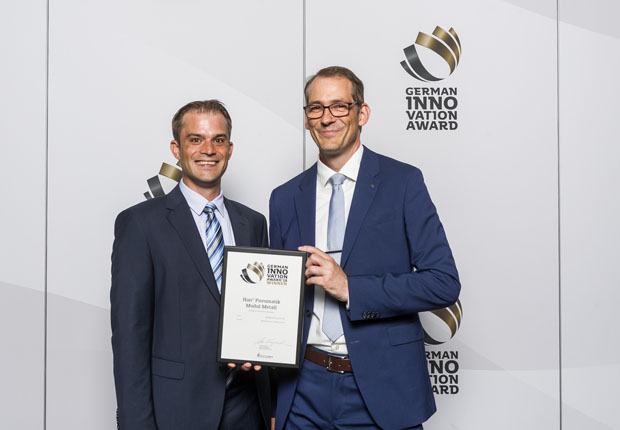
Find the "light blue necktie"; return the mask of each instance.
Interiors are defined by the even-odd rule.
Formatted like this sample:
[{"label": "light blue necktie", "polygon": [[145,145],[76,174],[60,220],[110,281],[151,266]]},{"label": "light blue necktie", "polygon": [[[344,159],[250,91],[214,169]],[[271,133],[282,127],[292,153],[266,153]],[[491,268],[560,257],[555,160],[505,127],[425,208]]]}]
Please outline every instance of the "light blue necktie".
[{"label": "light blue necktie", "polygon": [[213,273],[217,283],[218,289],[221,293],[221,288],[223,257],[224,244],[221,226],[215,215],[216,205],[212,202],[208,202],[203,210],[207,214],[206,229],[206,236],[207,252]]},{"label": "light blue necktie", "polygon": [[[327,236],[327,245],[328,251],[341,251],[343,245],[345,229],[345,224],[344,193],[342,187],[345,177],[342,173],[336,173],[329,179],[332,184],[332,194],[330,200]],[[325,293],[324,311],[322,325],[322,330],[328,337],[333,342],[343,335],[343,331],[338,301],[329,294]],[[340,265],[341,256],[341,252],[331,254],[335,261]]]}]

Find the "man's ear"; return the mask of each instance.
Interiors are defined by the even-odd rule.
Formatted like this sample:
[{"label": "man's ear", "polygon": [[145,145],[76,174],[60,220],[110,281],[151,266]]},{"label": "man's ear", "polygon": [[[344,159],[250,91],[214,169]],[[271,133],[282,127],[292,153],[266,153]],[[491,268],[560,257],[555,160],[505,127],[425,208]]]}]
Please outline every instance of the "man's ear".
[{"label": "man's ear", "polygon": [[170,149],[174,157],[178,160],[180,160],[180,145],[176,140],[172,140],[170,143]]},{"label": "man's ear", "polygon": [[368,121],[370,117],[370,109],[369,105],[365,103],[361,103],[359,110],[359,117],[358,124],[360,127],[365,125]]},{"label": "man's ear", "polygon": [[230,159],[232,155],[234,147],[234,145],[232,141],[229,141],[228,152],[228,159]]}]

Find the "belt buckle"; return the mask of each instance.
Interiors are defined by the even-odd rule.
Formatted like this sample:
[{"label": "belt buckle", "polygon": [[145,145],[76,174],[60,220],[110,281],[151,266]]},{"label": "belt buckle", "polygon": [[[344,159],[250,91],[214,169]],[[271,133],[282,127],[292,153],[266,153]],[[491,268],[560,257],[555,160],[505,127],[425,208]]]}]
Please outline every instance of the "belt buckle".
[{"label": "belt buckle", "polygon": [[331,372],[343,374],[346,372],[342,370],[331,369],[332,362],[332,358],[339,358],[328,354],[327,357],[327,364],[326,369]]}]

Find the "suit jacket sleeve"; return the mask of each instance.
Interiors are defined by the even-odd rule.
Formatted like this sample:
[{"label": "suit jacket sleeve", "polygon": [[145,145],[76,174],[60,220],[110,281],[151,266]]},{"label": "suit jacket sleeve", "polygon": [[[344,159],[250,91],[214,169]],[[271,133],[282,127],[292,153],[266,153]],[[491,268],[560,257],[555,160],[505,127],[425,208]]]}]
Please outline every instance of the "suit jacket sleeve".
[{"label": "suit jacket sleeve", "polygon": [[266,220],[263,215],[262,217],[261,224],[261,233],[260,246],[264,248],[268,248],[269,247],[268,236],[268,232]]},{"label": "suit jacket sleeve", "polygon": [[118,407],[119,429],[156,429],[151,392],[151,359],[153,312],[153,268],[146,234],[131,210],[126,210],[119,215],[115,224],[115,237],[112,255],[111,315],[112,335],[112,344],[114,355],[114,373]]},{"label": "suit jacket sleeve", "polygon": [[[445,307],[451,305],[459,298],[460,286],[456,266],[441,223],[423,180],[422,173],[413,167],[402,180],[406,180],[402,218],[404,222],[406,238],[377,236],[377,240],[384,240],[398,245],[405,239],[409,255],[409,271],[402,273],[384,273],[373,275],[348,275],[349,291],[349,319],[354,320],[368,319],[369,314],[374,318],[386,318]],[[381,255],[372,258],[383,258]],[[394,258],[388,255],[384,258]],[[399,218],[396,222],[402,222]]]},{"label": "suit jacket sleeve", "polygon": [[269,216],[270,220],[269,227],[269,233],[270,245],[272,249],[283,249],[283,245],[282,240],[279,222],[276,213],[273,191],[269,203]]}]

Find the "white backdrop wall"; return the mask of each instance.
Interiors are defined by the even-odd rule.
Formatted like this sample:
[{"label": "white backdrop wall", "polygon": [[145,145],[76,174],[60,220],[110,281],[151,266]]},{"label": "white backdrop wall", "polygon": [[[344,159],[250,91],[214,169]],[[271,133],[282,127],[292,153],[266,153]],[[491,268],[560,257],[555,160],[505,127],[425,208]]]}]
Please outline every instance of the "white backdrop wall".
[{"label": "white backdrop wall", "polygon": [[[458,393],[437,395],[439,411],[424,427],[431,430],[464,429],[620,429],[614,388],[620,381],[620,343],[613,331],[619,280],[614,263],[620,258],[617,189],[620,181],[616,99],[620,89],[616,77],[620,71],[620,34],[608,17],[620,15],[620,8],[610,1],[543,0],[412,1],[373,2],[347,0],[206,2],[31,0],[1,6],[0,44],[5,61],[0,77],[3,144],[0,291],[0,332],[4,352],[0,356],[0,429],[109,429],[115,426],[108,295],[113,221],[119,211],[144,199],[148,179],[156,175],[162,163],[175,164],[168,148],[171,117],[179,106],[194,99],[221,98],[231,110],[235,151],[223,185],[226,194],[266,214],[270,190],[316,161],[316,148],[302,127],[303,79],[325,65],[340,64],[352,68],[365,82],[372,114],[361,140],[370,148],[420,167],[448,234],[462,278],[463,324],[455,338],[428,351],[458,354]],[[419,31],[430,34],[437,25],[456,30],[463,47],[459,65],[451,76],[445,64],[423,48],[418,48],[422,63],[445,80],[421,83],[402,70],[403,48],[413,44]],[[436,131],[407,130],[407,88],[458,90],[458,129]],[[160,176],[166,190],[175,183]]]},{"label": "white backdrop wall", "polygon": [[[427,424],[428,429],[559,429],[559,348],[557,190],[557,92],[555,87],[557,58],[556,20],[507,3],[489,0],[463,2],[389,1],[371,13],[355,15],[356,24],[362,31],[354,32],[340,20],[356,6],[371,11],[375,2],[316,0],[308,3],[306,48],[308,73],[333,63],[345,64],[360,75],[367,88],[366,100],[372,109],[371,118],[361,137],[370,148],[421,167],[447,233],[458,265],[463,286],[461,299],[464,309],[464,323],[455,340],[434,350],[459,352],[459,394],[437,396],[439,412]],[[399,63],[405,59],[403,49],[414,42],[419,31],[430,34],[438,24],[446,30],[453,26],[462,44],[462,58],[453,75],[440,82],[419,82],[406,73]],[[407,88],[456,88],[458,128],[453,131],[429,131],[407,130]],[[326,51],[333,38],[352,42]],[[472,12],[487,11],[488,16]]]},{"label": "white backdrop wall", "polygon": [[46,95],[47,25],[46,4],[45,0],[27,0],[20,2],[0,2],[0,52],[2,56],[0,71],[0,134],[2,138],[2,166],[0,170],[1,207],[0,226],[0,429],[41,429],[44,421],[45,282],[46,227]]},{"label": "white backdrop wall", "polygon": [[573,0],[563,0],[560,4],[559,48],[560,176],[560,199],[562,347],[562,383],[564,430],[590,429],[595,430],[620,429],[620,419],[618,415],[620,372],[620,337],[617,333],[617,304],[620,300],[620,273],[617,268],[620,257],[620,201],[619,197],[620,179],[620,139],[618,98],[620,94],[620,29],[616,22],[620,14],[619,2],[599,0],[587,3]]},{"label": "white backdrop wall", "polygon": [[283,0],[257,3],[153,2],[92,1],[62,0],[50,4],[49,166],[48,255],[48,306],[47,429],[113,428],[115,406],[110,345],[109,310],[110,257],[113,221],[120,210],[145,199],[142,193],[149,190],[146,180],[157,174],[162,163],[176,163],[169,150],[171,117],[179,107],[191,100],[217,98],[228,104],[233,121],[232,139],[236,146],[223,186],[225,194],[266,214],[268,191],[302,169],[299,87],[303,82],[302,4]]}]

